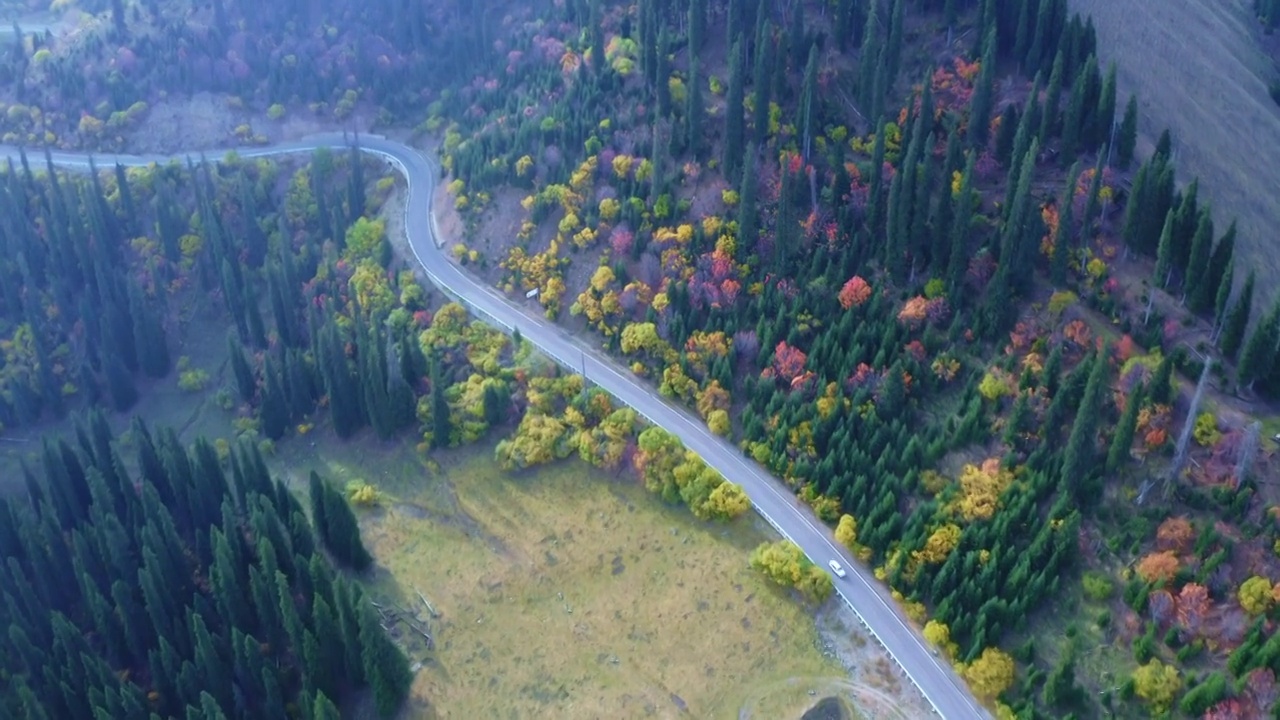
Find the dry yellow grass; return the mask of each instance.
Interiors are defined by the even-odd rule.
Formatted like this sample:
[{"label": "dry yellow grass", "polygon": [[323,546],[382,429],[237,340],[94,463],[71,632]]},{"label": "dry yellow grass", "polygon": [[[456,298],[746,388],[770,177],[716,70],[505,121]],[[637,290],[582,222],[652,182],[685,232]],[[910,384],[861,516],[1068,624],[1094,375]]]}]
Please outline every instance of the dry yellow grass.
[{"label": "dry yellow grass", "polygon": [[1270,62],[1257,47],[1251,0],[1070,0],[1071,11],[1094,16],[1101,63],[1116,61],[1120,113],[1130,92],[1137,92],[1141,117],[1139,155],[1145,157],[1165,126],[1173,135],[1179,179],[1184,183],[1197,176],[1201,179],[1201,197],[1211,199],[1219,235],[1234,216],[1239,220],[1240,235],[1236,250],[1244,268],[1258,269],[1260,301],[1270,301],[1280,288],[1264,279],[1280,273],[1280,248],[1276,248],[1275,228],[1280,222],[1280,110],[1268,95],[1267,84],[1271,76]]},{"label": "dry yellow grass", "polygon": [[812,611],[767,585],[746,566],[748,551],[766,537],[752,517],[728,526],[697,522],[685,510],[668,508],[629,481],[611,479],[576,461],[517,476],[503,474],[490,459],[491,447],[481,446],[446,455],[440,474],[414,467],[407,454],[393,452],[382,460],[400,467],[388,477],[372,453],[354,462],[326,458],[322,443],[317,463],[339,480],[367,473],[395,498],[361,518],[364,536],[380,567],[370,591],[403,606],[421,608],[415,589],[423,591],[443,617],[433,622],[437,648],[426,664],[415,680],[414,695],[428,700],[439,718],[545,717],[734,717],[759,688],[788,680],[848,677],[838,662],[822,653]]}]

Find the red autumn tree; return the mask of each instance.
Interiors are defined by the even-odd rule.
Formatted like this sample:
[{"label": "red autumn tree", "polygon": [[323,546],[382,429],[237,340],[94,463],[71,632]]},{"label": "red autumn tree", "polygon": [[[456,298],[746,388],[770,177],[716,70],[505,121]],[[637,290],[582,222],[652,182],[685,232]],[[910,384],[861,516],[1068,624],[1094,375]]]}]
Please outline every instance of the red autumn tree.
[{"label": "red autumn tree", "polygon": [[772,368],[775,376],[790,383],[803,374],[807,356],[803,351],[789,345],[784,341],[780,341],[775,349],[775,356]]},{"label": "red autumn tree", "polygon": [[1203,720],[1242,720],[1259,716],[1252,713],[1237,699],[1232,698],[1222,701],[1208,709],[1203,716]]},{"label": "red autumn tree", "polygon": [[843,308],[847,310],[855,306],[860,306],[870,298],[872,293],[872,288],[861,276],[855,275],[844,284],[838,296],[839,301]]},{"label": "red autumn tree", "polygon": [[1257,709],[1259,715],[1271,708],[1280,698],[1280,688],[1277,684],[1274,672],[1269,668],[1258,668],[1250,672],[1245,678],[1243,689],[1243,695],[1253,707]]}]

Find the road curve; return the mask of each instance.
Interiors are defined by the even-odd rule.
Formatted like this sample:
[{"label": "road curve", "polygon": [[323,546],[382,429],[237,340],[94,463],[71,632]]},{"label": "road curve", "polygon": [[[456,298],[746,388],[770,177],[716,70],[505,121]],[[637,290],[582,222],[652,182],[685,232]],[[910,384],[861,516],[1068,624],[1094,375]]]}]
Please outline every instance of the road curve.
[{"label": "road curve", "polygon": [[[462,303],[482,319],[509,332],[518,327],[523,337],[568,369],[582,374],[655,424],[676,435],[711,466],[744,489],[756,509],[782,535],[797,544],[814,563],[823,568],[836,557],[848,571],[845,578],[833,578],[835,590],[906,673],[937,713],[947,719],[991,718],[944,659],[939,658],[907,620],[898,605],[864,565],[833,539],[831,531],[771,473],[747,458],[733,444],[716,435],[686,409],[668,401],[612,359],[543,318],[536,308],[508,298],[461,269],[438,244],[431,208],[436,172],[423,152],[380,136],[360,135],[360,149],[385,159],[404,176],[408,185],[405,222],[409,245],[431,281],[445,294]],[[176,155],[97,155],[92,158],[99,170],[119,164],[129,166],[221,159],[229,151],[246,158],[308,152],[321,148],[348,149],[352,139],[344,134],[327,133],[266,147],[210,150]],[[49,155],[54,165],[68,169],[88,170],[90,155],[58,151]],[[32,169],[44,167],[45,161],[40,149],[27,154]],[[0,156],[18,162],[19,148],[0,145]]]}]

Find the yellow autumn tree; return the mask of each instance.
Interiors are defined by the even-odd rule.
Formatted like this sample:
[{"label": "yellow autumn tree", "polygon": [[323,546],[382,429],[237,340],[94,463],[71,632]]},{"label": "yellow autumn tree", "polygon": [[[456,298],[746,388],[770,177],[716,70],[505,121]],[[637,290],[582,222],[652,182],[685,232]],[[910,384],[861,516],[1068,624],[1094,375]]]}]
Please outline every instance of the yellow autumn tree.
[{"label": "yellow autumn tree", "polygon": [[566,442],[566,425],[555,417],[534,413],[526,413],[520,424],[514,437],[500,442],[495,450],[496,459],[503,470],[513,470],[522,469],[564,458],[573,450]]},{"label": "yellow autumn tree", "polygon": [[973,663],[963,667],[961,674],[969,684],[975,695],[985,699],[993,699],[997,697],[1011,686],[1015,677],[1015,666],[1012,658],[997,648],[987,647]]},{"label": "yellow autumn tree", "polygon": [[960,528],[951,522],[937,528],[928,539],[923,548],[912,553],[912,557],[918,562],[936,564],[943,562],[958,544],[961,532]]},{"label": "yellow autumn tree", "polygon": [[730,395],[720,384],[717,380],[712,380],[707,385],[697,396],[697,408],[699,412],[705,419],[709,419],[712,412],[719,410],[728,410],[730,406]]},{"label": "yellow autumn tree", "polygon": [[959,478],[962,494],[956,501],[956,508],[965,519],[970,521],[991,518],[999,507],[999,498],[1012,482],[1014,473],[1001,466],[1000,458],[989,458],[980,466],[965,464]]},{"label": "yellow autumn tree", "polygon": [[1264,577],[1253,576],[1243,582],[1238,591],[1238,599],[1242,608],[1251,615],[1260,615],[1269,611],[1274,601],[1274,592],[1271,582]]},{"label": "yellow autumn tree", "polygon": [[954,656],[958,650],[958,645],[951,640],[949,626],[942,622],[935,619],[931,619],[925,625],[922,632],[924,639],[945,652],[950,656]]},{"label": "yellow autumn tree", "polygon": [[792,541],[782,540],[773,543],[764,543],[756,548],[750,559],[750,565],[772,582],[781,586],[798,589],[806,596],[819,602],[824,601],[834,591],[830,575],[826,572],[814,566],[803,553]]},{"label": "yellow autumn tree", "polygon": [[638,416],[636,412],[629,408],[614,410],[595,427],[579,431],[577,449],[581,458],[594,466],[612,470],[619,466],[624,456]]},{"label": "yellow autumn tree", "polygon": [[712,411],[707,417],[707,427],[714,433],[723,437],[727,437],[731,431],[732,427],[730,417],[726,410],[718,409]]},{"label": "yellow autumn tree", "polygon": [[839,520],[835,532],[835,539],[840,543],[851,551],[856,551],[857,547],[857,523],[855,518],[848,514],[843,514]]},{"label": "yellow autumn tree", "polygon": [[707,498],[705,507],[708,517],[719,520],[732,520],[746,513],[751,507],[751,503],[745,492],[739,485],[726,481],[716,487]]},{"label": "yellow autumn tree", "polygon": [[1170,709],[1182,686],[1182,680],[1176,667],[1167,665],[1156,658],[1136,669],[1133,674],[1134,693],[1150,705],[1156,715]]}]

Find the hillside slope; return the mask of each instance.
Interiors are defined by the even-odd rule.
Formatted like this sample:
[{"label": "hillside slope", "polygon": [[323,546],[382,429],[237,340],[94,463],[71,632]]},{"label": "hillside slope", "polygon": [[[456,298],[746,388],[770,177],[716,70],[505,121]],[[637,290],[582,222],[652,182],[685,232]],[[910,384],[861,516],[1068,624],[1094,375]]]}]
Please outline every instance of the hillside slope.
[{"label": "hillside slope", "polygon": [[[1158,136],[1167,127],[1173,136],[1179,172],[1186,181],[1199,176],[1203,195],[1212,202],[1215,222],[1224,228],[1234,217],[1239,221],[1241,255],[1265,277],[1280,270],[1280,249],[1276,245],[1273,229],[1280,221],[1280,200],[1274,190],[1280,183],[1280,110],[1267,95],[1270,64],[1252,39],[1257,24],[1251,8],[1253,0],[1231,0],[1209,3],[1198,0],[1070,0],[1071,11],[1093,16],[1098,37],[1098,54],[1103,63],[1117,62],[1117,84],[1122,98],[1136,92],[1140,103],[1141,156],[1149,154]],[[1259,290],[1257,307],[1267,307],[1280,287],[1267,282]]]}]

